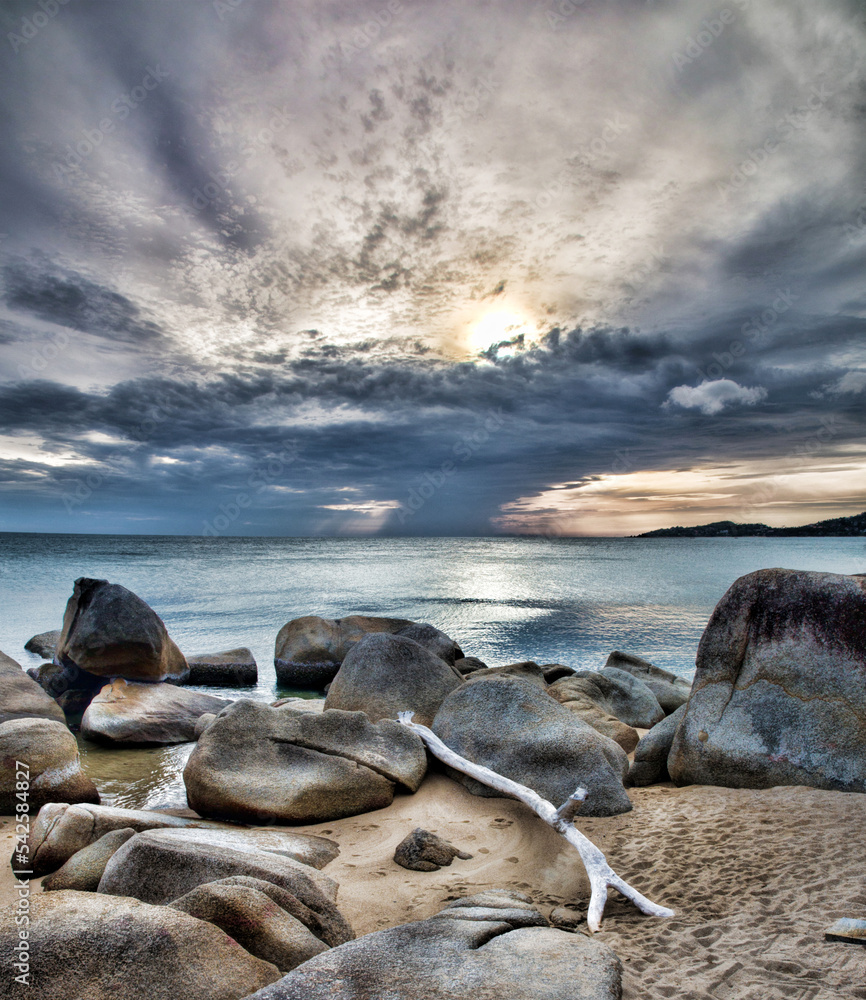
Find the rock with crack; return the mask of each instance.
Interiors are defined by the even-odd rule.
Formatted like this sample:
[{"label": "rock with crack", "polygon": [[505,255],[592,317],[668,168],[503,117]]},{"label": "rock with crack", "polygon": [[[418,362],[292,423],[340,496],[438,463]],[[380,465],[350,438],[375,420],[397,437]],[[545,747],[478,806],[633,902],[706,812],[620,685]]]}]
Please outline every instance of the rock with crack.
[{"label": "rock with crack", "polygon": [[38,809],[48,803],[99,803],[99,794],[91,779],[82,772],[76,740],[65,724],[49,719],[27,718],[0,723],[0,814],[15,815],[21,780],[28,782],[27,803],[29,809]]},{"label": "rock with crack", "polygon": [[131,680],[155,682],[184,678],[188,671],[186,660],[169,636],[162,620],[144,601],[124,587],[104,580],[80,578],[75,581],[73,593],[67,604],[55,659],[62,665],[72,664],[93,675],[109,678],[122,677]]},{"label": "rock with crack", "polygon": [[240,701],[223,711],[204,732],[183,771],[190,807],[203,816],[238,822],[267,823],[312,823],[355,814],[386,806],[392,802],[396,786],[414,793],[426,772],[427,760],[422,742],[394,721],[371,722],[363,713],[328,710],[316,715],[249,701]]},{"label": "rock with crack", "polygon": [[79,891],[96,892],[108,861],[124,843],[137,833],[132,827],[110,831],[91,844],[77,852],[61,867],[42,881],[43,891],[75,890]]},{"label": "rock with crack", "polygon": [[417,642],[434,655],[452,664],[464,655],[459,647],[452,639],[430,624],[413,622],[409,620],[352,615],[339,619],[326,619],[315,616],[308,616],[292,620],[282,627],[277,637],[275,647],[275,666],[278,686],[322,688],[333,679],[350,650],[366,635],[380,633],[403,635]]},{"label": "rock with crack", "polygon": [[95,742],[119,746],[168,745],[194,741],[197,721],[203,714],[216,714],[232,703],[227,700],[167,683],[138,683],[119,678],[102,688],[89,704],[81,720],[81,732],[84,737]]},{"label": "rock with crack", "polygon": [[248,1000],[419,1000],[451,1000],[460,996],[478,1000],[619,1000],[621,993],[621,964],[610,948],[596,940],[554,929],[521,894],[487,892],[456,902],[430,918],[370,934],[319,955]]},{"label": "rock with crack", "polygon": [[[558,802],[566,800],[579,783],[589,791],[587,815],[608,816],[629,811],[632,807],[623,783],[628,767],[628,758],[620,746],[582,721],[535,684],[518,677],[500,675],[470,680],[451,694],[442,704],[432,726],[433,732],[457,753],[532,788],[545,798]],[[454,776],[475,795],[494,796],[500,793],[466,775],[455,772]]]},{"label": "rock with crack", "polygon": [[698,648],[696,673],[684,718],[675,735],[668,761],[668,771],[676,784],[705,784],[750,788],[796,785],[855,792],[866,790],[866,577],[768,568],[739,578],[721,599],[710,618]]},{"label": "rock with crack", "polygon": [[667,762],[676,732],[685,715],[686,706],[682,705],[654,727],[640,740],[635,751],[633,761],[630,766],[627,782],[628,786],[645,786],[670,780]]},{"label": "rock with crack", "polygon": [[166,905],[214,924],[258,958],[274,964],[283,972],[287,972],[328,949],[327,945],[319,938],[297,917],[277,903],[263,888],[267,883],[257,879],[262,887],[240,883],[229,878],[205,883]]},{"label": "rock with crack", "polygon": [[634,751],[639,741],[639,736],[635,729],[627,725],[614,716],[607,712],[588,696],[584,695],[580,692],[559,687],[554,682],[547,690],[548,694],[557,700],[584,722],[605,736],[613,740],[628,754]]},{"label": "rock with crack", "polygon": [[430,722],[446,696],[465,682],[459,671],[412,639],[401,635],[376,633],[365,636],[351,648],[330,687],[324,708],[364,712],[371,720],[396,719],[399,712],[408,709],[416,713],[416,717]]},{"label": "rock with crack", "polygon": [[52,803],[43,807],[31,825],[27,845],[35,877],[40,877],[58,869],[79,851],[94,843],[110,831],[130,828],[137,832],[156,829],[176,830],[189,838],[253,852],[264,851],[283,855],[317,868],[323,868],[340,853],[337,844],[326,838],[273,829],[261,830],[240,829],[204,820],[182,817],[150,810],[133,810],[97,805],[69,805]]},{"label": "rock with crack", "polygon": [[472,855],[464,852],[435,834],[421,828],[417,828],[400,842],[395,850],[394,861],[403,868],[420,871],[436,871],[446,866],[450,866],[455,857],[464,860],[472,859]]},{"label": "rock with crack", "polygon": [[21,719],[50,719],[63,724],[65,720],[64,712],[51,695],[46,692],[39,683],[26,673],[18,662],[0,651],[0,723]]},{"label": "rock with crack", "polygon": [[66,890],[32,896],[29,907],[30,981],[20,992],[8,992],[16,975],[14,946],[20,940],[13,907],[6,906],[0,916],[0,971],[3,977],[3,996],[28,996],[57,1000],[105,1000],[106,996],[126,1000],[237,1000],[280,978],[278,967],[255,957],[216,926],[169,907],[149,905],[135,899]]},{"label": "rock with crack", "polygon": [[670,714],[687,702],[691,688],[691,683],[671,672],[659,667],[640,657],[614,650],[609,656],[602,671],[612,668],[629,673],[643,682],[653,692],[666,714]]}]

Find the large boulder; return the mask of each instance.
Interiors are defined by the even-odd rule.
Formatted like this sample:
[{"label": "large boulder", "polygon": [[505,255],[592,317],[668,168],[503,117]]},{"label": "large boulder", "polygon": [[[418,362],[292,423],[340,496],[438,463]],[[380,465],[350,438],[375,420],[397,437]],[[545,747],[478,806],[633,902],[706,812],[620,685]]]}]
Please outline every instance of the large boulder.
[{"label": "large boulder", "polygon": [[201,885],[233,876],[247,876],[273,883],[289,893],[312,914],[304,922],[309,926],[329,925],[348,940],[352,935],[351,929],[335,905],[338,884],[317,870],[286,857],[266,852],[255,854],[213,844],[198,843],[171,836],[168,831],[152,830],[137,834],[116,851],[108,862],[99,885],[100,893],[138,898],[146,902],[164,904],[179,898]]},{"label": "large boulder", "polygon": [[562,678],[551,685],[551,691],[558,700],[580,700],[586,698],[598,705],[603,711],[634,728],[651,728],[664,718],[665,714],[652,691],[639,679],[626,672],[611,668],[606,668],[601,672],[586,670]]},{"label": "large boulder", "polygon": [[226,933],[211,924],[170,907],[150,905],[137,900],[77,891],[59,891],[31,896],[29,903],[29,979],[26,986],[13,987],[14,977],[21,973],[14,966],[19,938],[15,907],[4,906],[0,915],[0,969],[3,977],[0,995],[7,997],[29,996],[55,1000],[105,1000],[106,996],[126,1000],[237,1000],[280,978],[278,967],[254,957]]},{"label": "large boulder", "polygon": [[40,877],[56,870],[77,853],[100,839],[108,832],[129,828],[137,832],[157,829],[174,830],[186,838],[255,852],[265,851],[282,855],[321,869],[338,855],[340,849],[334,842],[325,838],[276,829],[260,830],[239,829],[203,820],[177,816],[152,810],[134,810],[98,805],[49,804],[43,807],[31,824],[27,843],[28,851],[35,877]]},{"label": "large boulder", "polygon": [[189,806],[201,815],[239,822],[271,822],[312,823],[381,808],[391,803],[396,785],[415,792],[426,770],[426,753],[421,739],[399,723],[385,720],[373,724],[363,713],[327,710],[317,715],[250,701],[240,701],[223,711],[204,732],[183,771]]},{"label": "large boulder", "polygon": [[168,683],[138,683],[119,678],[102,688],[89,704],[81,720],[81,733],[89,740],[114,745],[165,745],[194,741],[196,722],[204,713],[217,714],[231,703],[215,696],[182,688]]},{"label": "large boulder", "polygon": [[62,724],[65,720],[64,712],[49,694],[31,677],[25,672],[19,663],[0,651],[0,724],[16,719],[37,718],[52,719]]},{"label": "large boulder", "polygon": [[665,713],[670,714],[688,701],[691,686],[689,682],[673,673],[663,669],[640,657],[614,650],[608,657],[604,669],[612,668],[629,673],[641,680],[653,692]]},{"label": "large boulder", "polygon": [[676,733],[668,761],[669,774],[677,784],[705,784],[751,788],[789,785],[866,792],[866,577],[768,568],[739,578],[717,604],[699,644],[696,673],[685,715]]},{"label": "large boulder", "polygon": [[463,655],[459,647],[446,635],[431,625],[403,619],[371,617],[355,615],[337,619],[326,619],[315,616],[307,616],[289,621],[278,633],[275,646],[275,664],[278,686],[322,688],[333,679],[350,649],[366,635],[374,633],[404,634],[447,662],[452,664]]},{"label": "large boulder", "polygon": [[384,633],[372,633],[359,640],[348,653],[327,694],[324,708],[364,712],[371,720],[396,719],[401,711],[408,710],[415,712],[415,722],[429,726],[439,706],[448,694],[463,684],[463,677],[458,670],[410,638]]},{"label": "large boulder", "polygon": [[105,684],[105,678],[94,675],[80,669],[74,663],[47,663],[28,669],[27,674],[57,703],[69,724],[80,722],[80,718],[95,695]]},{"label": "large boulder", "polygon": [[186,657],[190,672],[182,683],[191,685],[234,687],[254,686],[258,679],[257,665],[251,650],[245,647],[215,653],[203,654]]},{"label": "large boulder", "polygon": [[626,754],[630,754],[638,746],[639,738],[637,731],[607,712],[587,696],[560,688],[554,683],[548,689],[548,693],[584,722],[622,747]]},{"label": "large boulder", "polygon": [[167,905],[172,908],[183,911],[201,920],[205,920],[218,927],[258,958],[274,964],[283,972],[287,972],[329,948],[302,921],[285,910],[266,893],[256,886],[240,884],[227,879],[204,883]]},{"label": "large boulder", "polygon": [[[629,811],[632,807],[622,782],[628,770],[628,757],[620,746],[588,725],[534,684],[518,677],[502,675],[471,680],[453,692],[442,704],[432,726],[434,733],[459,755],[530,787],[558,807],[581,785],[589,794],[581,814],[593,816],[609,816]],[[500,793],[461,773],[454,771],[454,777],[476,795],[497,797]]]},{"label": "large boulder", "polygon": [[96,841],[76,853],[61,867],[42,881],[42,887],[46,891],[76,890],[81,891],[96,892],[108,861],[124,843],[137,833],[132,827],[107,832]]},{"label": "large boulder", "polygon": [[68,601],[63,620],[63,627],[55,658],[61,664],[71,663],[91,674],[103,677],[123,677],[127,679],[155,682],[184,678],[188,671],[186,660],[168,634],[163,622],[147,604],[126,588],[103,580],[80,578],[75,581],[73,594]]},{"label": "large boulder", "polygon": [[15,719],[0,724],[0,813],[8,815],[16,813],[16,805],[23,802],[18,798],[21,780],[28,784],[26,804],[30,813],[51,802],[79,803],[99,803],[99,795],[95,785],[81,770],[79,752],[75,738],[64,724],[52,719]]},{"label": "large boulder", "polygon": [[53,660],[61,633],[61,630],[51,630],[33,636],[26,642],[24,648],[28,651],[33,653],[47,660]]},{"label": "large boulder", "polygon": [[611,948],[596,939],[552,929],[543,916],[518,893],[487,892],[457,901],[431,918],[368,934],[314,958],[247,1000],[448,1000],[465,997],[490,1000],[620,1000],[622,966]]},{"label": "large boulder", "polygon": [[685,714],[686,706],[682,705],[654,727],[639,741],[628,773],[627,786],[645,786],[670,780],[667,764],[668,758],[676,732]]}]

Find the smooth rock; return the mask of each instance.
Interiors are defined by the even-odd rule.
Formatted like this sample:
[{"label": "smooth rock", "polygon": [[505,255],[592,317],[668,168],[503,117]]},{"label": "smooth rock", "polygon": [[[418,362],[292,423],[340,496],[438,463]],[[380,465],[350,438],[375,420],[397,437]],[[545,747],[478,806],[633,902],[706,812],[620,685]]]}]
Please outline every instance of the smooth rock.
[{"label": "smooth rock", "polygon": [[[3,996],[67,1000],[237,1000],[280,978],[278,967],[254,957],[216,926],[169,907],[149,905],[138,900],[77,891],[60,891],[33,895],[30,900],[30,979],[28,987],[14,985],[14,945],[19,940],[14,907],[6,906],[0,916],[0,968]],[[18,992],[8,991],[13,984]]]},{"label": "smooth rock", "polygon": [[26,642],[24,648],[28,651],[40,656],[49,661],[53,660],[61,634],[61,630],[51,630],[33,636]]},{"label": "smooth rock", "polygon": [[573,675],[576,672],[574,668],[559,663],[541,664],[541,669],[545,680],[550,684],[564,677]]},{"label": "smooth rock", "polygon": [[487,668],[487,664],[481,660],[475,657],[470,656],[455,660],[453,665],[461,675],[466,675],[478,670],[482,670]]},{"label": "smooth rock", "polygon": [[658,667],[643,658],[615,650],[609,656],[604,669],[613,668],[630,673],[648,686],[667,715],[687,702],[692,684],[671,672]]},{"label": "smooth rock", "polygon": [[63,664],[70,663],[96,676],[155,682],[184,678],[188,671],[186,660],[169,636],[162,620],[144,601],[124,587],[101,580],[78,578],[65,611],[62,632],[57,648],[56,661]]},{"label": "smooth rock", "polygon": [[321,714],[324,710],[324,705],[325,701],[324,697],[309,698],[299,697],[287,697],[271,702],[271,707],[280,708],[286,707],[298,712],[303,712],[311,714]]},{"label": "smooth rock", "polygon": [[201,815],[239,822],[269,822],[312,823],[381,808],[392,802],[396,783],[415,792],[426,771],[427,759],[422,740],[399,723],[385,720],[373,724],[363,713],[328,710],[318,715],[241,700],[222,712],[201,736],[185,767],[184,776],[189,806]]},{"label": "smooth rock", "polygon": [[685,715],[676,733],[668,761],[669,774],[678,785],[694,783],[750,788],[797,785],[846,791],[866,792],[866,577],[769,568],[739,578],[717,604],[698,647],[697,669]]},{"label": "smooth rock", "polygon": [[269,881],[288,891],[309,909],[331,922],[348,926],[335,905],[337,884],[318,870],[282,856],[266,852],[255,854],[213,844],[192,842],[167,835],[161,829],[138,833],[123,845],[109,860],[99,885],[100,893],[138,898],[146,902],[164,904],[176,899],[200,885],[233,876],[242,875]]},{"label": "smooth rock", "polygon": [[170,827],[210,827],[222,829],[221,825],[202,820],[185,818],[150,810],[132,810],[101,805],[50,803],[41,808],[37,816],[31,821],[27,847],[35,877],[40,877],[58,869],[77,852],[98,840],[107,832],[129,827],[137,831]]},{"label": "smooth rock", "polygon": [[0,651],[0,724],[19,719],[36,718],[52,719],[62,724],[66,721],[64,712],[52,697],[31,677],[24,671],[20,664]]},{"label": "smooth rock", "polygon": [[251,651],[245,647],[211,654],[202,654],[186,657],[190,672],[182,683],[189,685],[236,687],[252,686],[256,685],[258,678],[257,664]]},{"label": "smooth rock", "polygon": [[626,785],[640,787],[670,780],[667,762],[676,732],[685,715],[686,706],[682,705],[654,727],[641,738],[635,750],[633,761],[630,766]]},{"label": "smooth rock", "polygon": [[327,946],[299,920],[284,910],[267,895],[255,887],[215,881],[201,885],[167,905],[171,908],[180,910],[217,926],[255,956],[278,967],[283,972],[289,971],[326,950]]},{"label": "smooth rock", "polygon": [[[589,726],[535,685],[518,677],[501,675],[469,681],[451,694],[442,704],[432,726],[433,732],[458,754],[532,788],[555,805],[561,805],[580,785],[590,793],[580,814],[591,816],[610,816],[629,811],[632,807],[623,785],[629,761],[621,747]],[[453,772],[453,777],[477,795],[496,798],[500,793],[461,773]]]},{"label": "smooth rock", "polygon": [[81,724],[81,735],[96,742],[117,745],[166,745],[194,741],[196,721],[205,713],[216,714],[231,703],[227,700],[167,683],[138,683],[119,678],[102,688],[90,703],[83,716]]},{"label": "smooth rock", "polygon": [[96,841],[74,854],[65,864],[42,881],[42,887],[46,891],[75,890],[79,891],[96,892],[108,861],[119,848],[137,832],[132,827],[107,832]]},{"label": "smooth rock", "polygon": [[415,722],[429,726],[439,706],[448,694],[463,684],[463,677],[455,668],[410,638],[382,633],[372,633],[359,640],[348,653],[330,687],[325,703],[325,709],[340,709],[350,711],[363,711],[371,720],[396,719],[400,711],[413,711]]},{"label": "smooth rock", "polygon": [[465,861],[473,856],[464,852],[435,834],[421,828],[417,828],[400,842],[394,853],[394,861],[403,868],[420,871],[435,871],[450,865],[455,857]]},{"label": "smooth rock", "polygon": [[183,827],[161,828],[162,837],[203,844],[210,844],[255,854],[265,852],[283,856],[317,869],[323,869],[340,854],[340,849],[336,842],[327,838],[313,835],[295,833],[284,830],[203,825],[199,827]]},{"label": "smooth rock", "polygon": [[68,723],[78,722],[92,699],[105,684],[105,678],[94,675],[82,670],[73,664],[68,662],[64,664],[48,663],[27,670],[27,674],[57,703]]},{"label": "smooth rock", "polygon": [[198,741],[202,734],[212,723],[217,718],[216,714],[210,713],[205,713],[199,717],[195,724],[193,735],[194,740]]},{"label": "smooth rock", "polygon": [[394,634],[405,634],[437,656],[451,663],[463,655],[457,644],[446,635],[431,625],[403,619],[382,618],[355,615],[333,620],[310,616],[295,619],[285,624],[278,634],[275,646],[275,663],[278,685],[299,687],[322,688],[333,679],[350,649],[366,635],[379,633]]},{"label": "smooth rock", "polygon": [[317,956],[248,1000],[455,1000],[459,998],[487,1000],[620,1000],[622,966],[610,948],[598,940],[549,928],[541,915],[522,906],[511,906],[504,894],[498,906],[449,908],[428,919],[369,934]]},{"label": "smooth rock", "polygon": [[[0,723],[0,814],[15,815],[19,791],[19,774],[29,773],[27,796],[28,811],[33,812],[47,803],[99,802],[99,795],[95,785],[81,770],[79,753],[75,738],[63,723],[48,719],[26,718]],[[26,764],[26,771],[17,765]]]},{"label": "smooth rock", "polygon": [[556,681],[550,687],[550,694],[558,700],[580,700],[588,698],[608,714],[634,728],[650,728],[663,719],[665,714],[651,690],[641,681],[626,672],[607,667],[604,671],[580,671]]},{"label": "smooth rock", "polygon": [[525,661],[517,663],[509,664],[497,667],[492,667],[465,675],[467,681],[498,676],[514,676],[532,683],[543,690],[547,690],[547,683],[542,668],[533,661]]}]

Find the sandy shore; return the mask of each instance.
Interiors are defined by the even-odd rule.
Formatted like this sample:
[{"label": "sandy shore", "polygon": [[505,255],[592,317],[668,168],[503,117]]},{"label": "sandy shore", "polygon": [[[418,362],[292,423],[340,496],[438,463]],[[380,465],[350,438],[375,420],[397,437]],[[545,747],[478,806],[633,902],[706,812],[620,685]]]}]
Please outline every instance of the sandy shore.
[{"label": "sandy shore", "polygon": [[[839,916],[866,917],[866,796],[797,788],[755,791],[665,785],[629,790],[635,810],[617,818],[579,820],[579,827],[604,850],[616,871],[650,897],[677,910],[674,919],[646,918],[618,896],[609,901],[601,935],[623,960],[625,1000],[677,997],[686,1000],[822,1000],[866,997],[866,947],[824,941],[823,930]],[[326,870],[340,885],[339,904],[359,935],[427,916],[448,900],[490,887],[515,887],[531,895],[544,912],[562,904],[585,912],[587,884],[577,853],[519,802],[474,797],[444,775],[430,774],[417,794],[399,796],[390,807],[347,819],[292,829],[329,836],[340,844],[341,854]],[[437,833],[475,856],[433,873],[409,872],[392,862],[394,847],[417,825]],[[15,884],[4,859],[0,906],[12,906]],[[0,841],[12,848],[12,820],[4,820]]]}]

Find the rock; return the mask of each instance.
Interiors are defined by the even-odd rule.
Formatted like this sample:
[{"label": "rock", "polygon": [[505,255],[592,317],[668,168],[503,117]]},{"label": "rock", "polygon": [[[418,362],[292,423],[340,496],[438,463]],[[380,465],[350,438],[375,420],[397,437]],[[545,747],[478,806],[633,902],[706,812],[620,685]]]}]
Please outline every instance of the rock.
[{"label": "rock", "polygon": [[604,669],[613,668],[629,673],[643,682],[653,692],[666,714],[671,713],[687,702],[691,688],[691,683],[671,672],[658,667],[640,657],[614,650],[609,656]]},{"label": "rock", "polygon": [[[502,675],[469,681],[451,694],[441,705],[432,727],[436,735],[458,754],[532,788],[558,807],[581,785],[590,793],[580,815],[607,816],[629,811],[632,807],[623,785],[629,761],[621,747],[589,726],[535,685],[521,678]],[[477,796],[497,797],[499,793],[465,775],[453,771],[453,776]]]},{"label": "rock", "polygon": [[232,846],[241,850],[267,851],[284,855],[314,867],[323,867],[339,853],[338,845],[325,838],[280,830],[241,830],[199,819],[192,819],[150,810],[134,810],[98,805],[83,805],[47,804],[32,822],[28,843],[28,850],[35,877],[40,877],[58,869],[75,854],[113,830],[131,828],[137,832],[156,829],[184,831],[189,838],[207,841],[209,833],[219,837],[219,843],[225,845],[227,836],[232,838]]},{"label": "rock", "polygon": [[[89,892],[57,891],[30,897],[30,984],[19,993],[4,992],[3,996],[28,996],[57,1000],[104,1000],[108,996],[124,1000],[237,1000],[280,978],[278,968],[253,956],[217,927],[172,908]],[[5,991],[16,975],[14,947],[19,940],[14,907],[6,906],[0,916],[0,961]]]},{"label": "rock", "polygon": [[271,822],[314,823],[384,807],[392,801],[396,784],[415,792],[426,770],[426,752],[420,738],[398,723],[386,720],[373,723],[361,712],[328,711],[315,715],[248,701],[240,701],[223,711],[201,736],[185,767],[184,776],[190,807],[201,815],[239,822]]},{"label": "rock", "polygon": [[435,834],[420,828],[417,828],[400,842],[395,851],[394,861],[403,868],[420,871],[435,871],[445,866],[450,866],[454,857],[464,860],[472,858],[471,854],[465,853]]},{"label": "rock", "polygon": [[239,687],[256,685],[258,678],[257,664],[251,651],[246,647],[210,654],[200,654],[186,658],[190,673],[182,683],[189,685]]},{"label": "rock", "polygon": [[319,914],[321,919],[340,927],[351,937],[351,930],[335,906],[337,884],[318,870],[285,857],[266,852],[255,854],[213,844],[193,842],[175,837],[163,830],[151,830],[136,834],[109,859],[99,886],[100,893],[138,898],[146,902],[164,904],[179,898],[200,885],[237,875],[249,876],[274,883],[290,893],[307,908]]},{"label": "rock", "polygon": [[453,665],[461,675],[465,675],[477,670],[482,670],[487,668],[487,664],[476,657],[469,656],[455,660]]},{"label": "rock", "polygon": [[641,681],[626,672],[610,668],[600,672],[585,670],[560,679],[550,686],[550,694],[560,701],[589,699],[605,712],[632,727],[649,729],[664,718],[665,714],[651,690]]},{"label": "rock", "polygon": [[69,599],[64,616],[62,633],[57,647],[56,660],[62,664],[72,664],[96,676],[155,682],[184,678],[188,671],[186,660],[170,638],[162,621],[146,603],[126,588],[103,580],[80,578],[75,581],[73,594]]},{"label": "rock", "polygon": [[541,667],[533,661],[526,661],[493,668],[490,668],[466,675],[466,681],[504,675],[518,677],[532,683],[543,690],[547,690],[547,684]]},{"label": "rock", "polygon": [[449,1000],[466,997],[487,1000],[620,1000],[622,967],[614,952],[599,940],[550,928],[540,913],[526,906],[522,897],[496,893],[492,905],[465,899],[427,919],[369,934],[317,956],[247,1000]]},{"label": "rock", "polygon": [[209,886],[218,885],[237,885],[255,888],[279,905],[281,909],[295,917],[320,940],[330,947],[335,947],[354,939],[354,933],[345,919],[337,911],[335,916],[330,912],[323,914],[311,909],[303,904],[292,893],[270,881],[245,875],[236,875],[204,884]]},{"label": "rock", "polygon": [[365,712],[371,720],[396,719],[399,712],[406,710],[415,712],[414,722],[429,726],[441,702],[452,691],[462,685],[463,679],[457,670],[410,638],[382,633],[374,633],[364,637],[351,648],[332,683],[325,702],[325,708]]},{"label": "rock", "polygon": [[50,802],[99,802],[99,794],[93,782],[82,773],[76,740],[64,724],[50,719],[25,718],[0,723],[0,814],[11,815],[16,813],[19,773],[26,773],[18,764],[26,765],[29,781],[27,804],[31,812]]},{"label": "rock", "polygon": [[542,673],[547,683],[551,684],[563,677],[570,676],[576,672],[574,668],[561,664],[553,663],[551,664],[545,664],[541,666]]},{"label": "rock", "polygon": [[275,965],[284,973],[327,950],[327,946],[299,920],[283,909],[260,889],[249,885],[233,884],[227,879],[201,885],[167,905],[215,925],[235,940],[251,954]]},{"label": "rock", "polygon": [[78,721],[95,695],[105,685],[105,678],[94,675],[80,669],[71,663],[62,664],[46,663],[34,668],[29,668],[27,672],[58,705],[68,722]]},{"label": "rock", "polygon": [[668,760],[668,772],[678,785],[693,783],[750,788],[797,785],[846,791],[866,792],[866,577],[768,568],[739,578],[717,604],[698,646],[697,669],[685,715],[676,733]]},{"label": "rock", "polygon": [[313,714],[321,714],[324,710],[325,699],[320,697],[313,698],[295,697],[289,697],[276,700],[271,703],[271,707],[287,707],[299,712],[303,712]]},{"label": "rock", "polygon": [[51,630],[33,636],[26,642],[24,648],[28,651],[42,657],[47,660],[53,660],[58,642],[61,634],[60,630]]},{"label": "rock", "polygon": [[[628,755],[635,750],[639,741],[639,735],[635,730],[604,710],[587,696],[573,698],[560,702],[579,718],[597,731],[619,744]],[[559,700],[559,694],[568,697],[569,692],[563,692],[553,684],[547,693]]]},{"label": "rock", "polygon": [[165,683],[138,683],[119,678],[102,688],[90,703],[82,718],[81,732],[88,740],[115,745],[165,745],[194,741],[196,721],[205,713],[216,714],[232,703],[211,695],[189,690]]},{"label": "rock", "polygon": [[278,634],[275,647],[275,664],[278,686],[321,688],[333,679],[350,649],[366,635],[379,633],[404,634],[450,664],[463,655],[458,646],[446,635],[428,624],[399,619],[353,616],[332,620],[310,615],[287,622]]},{"label": "rock", "polygon": [[549,916],[550,923],[555,927],[564,931],[572,932],[577,931],[580,926],[585,922],[586,916],[585,912],[582,912],[569,907],[560,906],[553,909]]},{"label": "rock", "polygon": [[44,891],[76,890],[81,891],[96,892],[108,861],[119,848],[137,832],[131,828],[124,828],[106,833],[96,841],[76,853],[60,868],[41,882]]},{"label": "rock", "polygon": [[638,743],[626,782],[630,786],[645,786],[670,780],[667,762],[676,731],[685,715],[686,706],[682,705],[650,730]]},{"label": "rock", "polygon": [[199,717],[195,724],[193,735],[194,740],[198,741],[204,731],[210,726],[217,716],[212,713],[205,713]]},{"label": "rock", "polygon": [[0,723],[21,719],[34,718],[41,718],[54,720],[62,724],[66,720],[63,711],[55,701],[43,690],[41,686],[25,673],[20,664],[0,651]]}]

